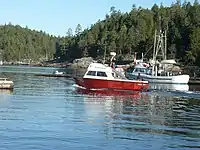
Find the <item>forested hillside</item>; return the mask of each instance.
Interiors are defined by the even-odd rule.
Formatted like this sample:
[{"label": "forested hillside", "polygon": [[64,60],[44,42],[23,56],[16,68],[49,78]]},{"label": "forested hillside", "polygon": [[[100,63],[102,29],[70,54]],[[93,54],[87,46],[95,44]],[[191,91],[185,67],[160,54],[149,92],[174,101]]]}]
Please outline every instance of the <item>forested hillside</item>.
[{"label": "forested hillside", "polygon": [[30,62],[37,61],[41,61],[49,59],[52,59],[54,54],[55,54],[56,48],[56,41],[58,44],[58,38],[56,37],[50,36],[42,31],[40,32],[28,29],[29,28],[23,28],[18,25],[15,26],[10,24],[6,25],[1,25],[0,28],[0,52],[1,60],[6,61],[12,61],[10,62],[17,61]]},{"label": "forested hillside", "polygon": [[65,37],[59,37],[51,36],[46,33],[32,30],[9,24],[0,26],[0,46],[1,60],[8,61],[23,61],[27,60],[38,61],[48,60],[58,58],[63,61],[70,61],[76,58],[87,56],[102,60],[105,50],[108,56],[110,51],[115,51],[119,59],[123,59],[128,56],[132,56],[133,52],[144,52],[146,59],[152,57],[154,34],[155,29],[159,30],[161,29],[167,31],[167,48],[168,58],[174,58],[187,64],[195,64],[200,65],[200,5],[197,0],[192,4],[189,2],[185,2],[181,4],[180,0],[177,0],[175,3],[168,7],[163,6],[162,4],[159,6],[155,4],[152,8],[146,9],[133,5],[131,12],[123,13],[111,6],[110,13],[106,15],[104,20],[100,20],[93,25],[90,28],[83,31],[80,24],[76,27],[75,36],[69,28]]},{"label": "forested hillside", "polygon": [[115,51],[122,58],[126,55],[131,54],[134,52],[143,52],[145,53],[149,51],[145,57],[151,57],[152,51],[153,46],[154,34],[155,29],[160,30],[160,29],[167,30],[167,35],[168,39],[167,41],[168,49],[167,47],[168,58],[175,58],[188,64],[192,64],[194,63],[199,64],[200,50],[200,6],[197,0],[192,4],[189,2],[185,2],[181,4],[180,0],[178,0],[169,7],[165,7],[161,4],[160,6],[154,5],[151,9],[137,8],[133,4],[131,12],[126,13],[122,13],[114,7],[111,7],[110,14],[107,14],[105,20],[99,21],[93,25],[88,29],[81,32],[81,25],[77,26],[76,35],[72,37],[71,31],[69,31],[67,36],[62,40],[61,44],[62,50],[56,53],[61,54],[61,58],[67,59],[72,58],[77,58],[85,56],[91,56],[97,58],[102,58],[105,50],[106,49],[108,55],[110,51]]}]

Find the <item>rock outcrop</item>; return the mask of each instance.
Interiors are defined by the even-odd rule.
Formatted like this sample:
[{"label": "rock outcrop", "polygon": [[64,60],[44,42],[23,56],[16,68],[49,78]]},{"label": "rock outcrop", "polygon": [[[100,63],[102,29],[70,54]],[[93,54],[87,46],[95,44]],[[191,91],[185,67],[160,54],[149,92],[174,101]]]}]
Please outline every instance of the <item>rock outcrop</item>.
[{"label": "rock outcrop", "polygon": [[91,57],[82,57],[84,58],[76,59],[75,59],[71,65],[72,68],[86,68],[91,64],[89,63],[97,62]]}]

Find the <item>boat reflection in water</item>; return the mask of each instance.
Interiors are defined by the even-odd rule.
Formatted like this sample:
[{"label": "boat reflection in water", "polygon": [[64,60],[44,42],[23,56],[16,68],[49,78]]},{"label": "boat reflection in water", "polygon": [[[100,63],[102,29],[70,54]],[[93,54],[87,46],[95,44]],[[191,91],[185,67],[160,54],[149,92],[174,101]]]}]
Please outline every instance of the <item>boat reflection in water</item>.
[{"label": "boat reflection in water", "polygon": [[149,97],[148,93],[144,92],[134,91],[135,92],[126,91],[106,90],[90,90],[82,88],[76,88],[76,94],[80,94],[84,96],[83,97],[85,111],[87,115],[87,122],[93,124],[105,124],[103,125],[115,123],[111,121],[116,117],[117,117],[117,114],[123,114],[124,108],[124,106],[128,105],[132,107],[134,106],[138,106],[147,105],[149,102]]},{"label": "boat reflection in water", "polygon": [[[185,99],[180,97],[164,96],[156,92],[143,93],[139,92],[131,95],[125,96],[126,95],[120,96],[116,92],[117,96],[107,93],[99,94],[99,91],[90,91],[82,89],[79,89],[79,93],[83,94],[84,108],[85,112],[87,116],[85,121],[89,124],[92,125],[94,129],[99,129],[103,128],[102,134],[104,134],[108,140],[111,139],[125,139],[144,142],[143,140],[148,136],[151,137],[155,137],[160,146],[165,145],[166,143],[166,137],[169,136],[174,140],[167,141],[169,145],[178,145],[181,139],[177,139],[177,136],[183,137],[185,140],[190,139],[199,140],[199,136],[196,132],[198,125],[199,127],[198,117],[196,117],[197,121],[192,120],[194,117],[187,117],[194,114],[196,115],[199,113],[194,111],[195,103],[192,103],[191,100]],[[153,145],[155,139],[148,138],[148,142],[149,142]],[[194,143],[194,145],[199,143],[198,142]]]},{"label": "boat reflection in water", "polygon": [[189,89],[189,85],[187,84],[155,84],[151,83],[153,84],[149,84],[149,89],[152,90],[156,90],[171,91],[188,91]]},{"label": "boat reflection in water", "polygon": [[86,95],[101,96],[114,96],[114,97],[116,96],[121,97],[123,96],[135,98],[142,98],[140,97],[144,96],[148,94],[145,92],[135,91],[131,91],[115,90],[92,90],[79,87],[77,87],[75,93],[80,94]]},{"label": "boat reflection in water", "polygon": [[13,93],[13,89],[0,89],[0,94],[12,94]]},{"label": "boat reflection in water", "polygon": [[0,106],[3,107],[6,105],[9,105],[10,101],[11,98],[12,100],[12,96],[11,96],[13,92],[13,90],[5,89],[0,89]]}]

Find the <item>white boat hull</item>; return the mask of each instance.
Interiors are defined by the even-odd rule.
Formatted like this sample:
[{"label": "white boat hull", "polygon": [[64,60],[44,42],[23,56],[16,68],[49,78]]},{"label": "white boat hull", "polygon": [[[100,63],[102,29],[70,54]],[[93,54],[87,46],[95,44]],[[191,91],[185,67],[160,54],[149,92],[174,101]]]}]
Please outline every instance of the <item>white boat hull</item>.
[{"label": "white boat hull", "polygon": [[151,83],[153,84],[149,84],[149,89],[154,90],[162,90],[167,91],[165,90],[170,91],[189,91],[189,85],[187,84],[162,84],[156,83],[158,84],[154,83]]},{"label": "white boat hull", "polygon": [[[143,80],[146,80],[150,82],[148,83],[159,83],[174,84],[188,84],[189,80],[189,75],[184,75],[168,76],[153,76],[144,74],[140,74],[140,75]],[[139,74],[130,73],[126,73],[126,76],[130,79],[136,79],[138,75]]]}]

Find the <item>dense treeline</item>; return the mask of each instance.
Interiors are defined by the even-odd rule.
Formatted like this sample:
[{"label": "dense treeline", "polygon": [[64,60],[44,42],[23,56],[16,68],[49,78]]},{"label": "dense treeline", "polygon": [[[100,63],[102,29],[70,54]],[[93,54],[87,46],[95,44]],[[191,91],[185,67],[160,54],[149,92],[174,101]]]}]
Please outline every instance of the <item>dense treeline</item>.
[{"label": "dense treeline", "polygon": [[55,53],[56,49],[56,44],[57,42],[57,46],[59,42],[57,37],[51,36],[41,31],[40,32],[33,30],[28,29],[28,27],[24,28],[23,28],[18,25],[15,26],[10,23],[7,25],[1,25],[0,28],[0,59],[4,61],[15,62],[17,61],[28,62],[28,63],[36,61],[43,61],[48,59],[52,59]]},{"label": "dense treeline", "polygon": [[38,61],[49,60],[55,58],[62,61],[70,61],[76,58],[87,56],[102,60],[105,52],[108,56],[110,51],[114,51],[117,53],[118,59],[124,59],[129,57],[133,57],[134,52],[145,53],[144,57],[148,59],[152,57],[152,53],[154,40],[154,33],[155,29],[159,30],[162,29],[167,31],[167,50],[168,58],[174,58],[187,64],[195,64],[200,65],[200,5],[197,0],[192,4],[186,1],[182,3],[178,0],[169,7],[164,7],[162,4],[159,6],[155,4],[151,9],[137,8],[134,4],[132,7],[132,11],[125,13],[123,13],[111,6],[110,13],[106,15],[104,20],[100,21],[100,20],[89,28],[82,31],[82,26],[78,24],[74,35],[71,29],[68,30],[66,37],[58,37],[52,36],[42,31],[29,30],[28,27],[23,28],[18,25],[13,25],[9,24],[0,26],[0,59],[6,61]]},{"label": "dense treeline", "polygon": [[114,7],[111,7],[110,14],[107,14],[105,20],[99,21],[88,29],[81,31],[81,26],[79,25],[77,26],[74,37],[72,34],[71,28],[67,33],[67,36],[61,40],[60,47],[62,48],[57,50],[57,54],[60,58],[68,60],[85,56],[91,56],[95,58],[103,58],[104,53],[106,48],[107,55],[111,51],[115,51],[119,57],[119,59],[124,57],[135,52],[142,52],[146,53],[145,57],[148,58],[152,57],[154,34],[155,29],[160,30],[160,29],[167,30],[167,46],[168,44],[167,50],[168,58],[175,58],[179,60],[188,64],[192,64],[196,63],[198,66],[200,59],[200,6],[197,0],[192,4],[186,1],[181,4],[180,0],[178,0],[169,7],[164,7],[162,4],[159,6],[155,4],[151,9],[137,8],[133,4],[131,12],[127,13],[122,13]]}]

